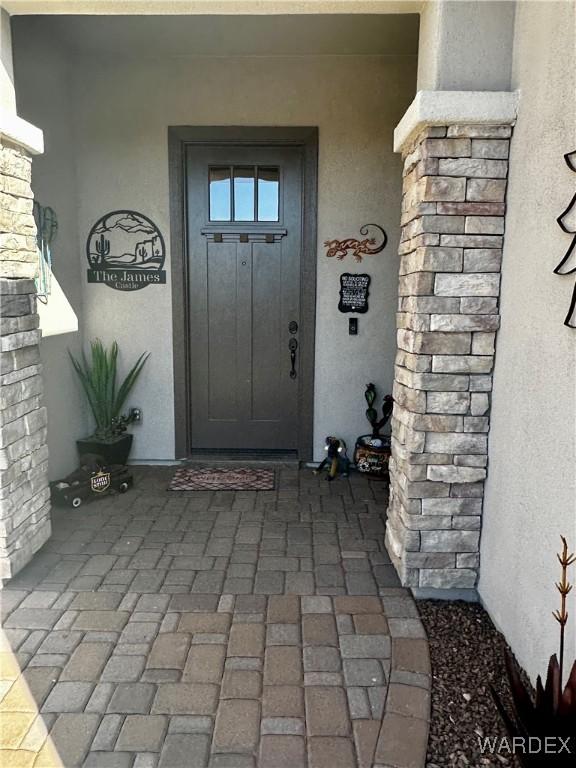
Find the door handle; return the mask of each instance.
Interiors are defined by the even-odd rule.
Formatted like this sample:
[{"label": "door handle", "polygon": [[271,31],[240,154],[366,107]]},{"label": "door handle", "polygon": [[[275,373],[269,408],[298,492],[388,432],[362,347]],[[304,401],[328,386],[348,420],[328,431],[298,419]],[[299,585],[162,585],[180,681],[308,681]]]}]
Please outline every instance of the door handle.
[{"label": "door handle", "polygon": [[298,341],[294,338],[289,339],[288,347],[290,352],[291,366],[290,375],[289,373],[291,379],[295,379],[297,375],[295,366],[296,364],[296,351],[298,347]]}]

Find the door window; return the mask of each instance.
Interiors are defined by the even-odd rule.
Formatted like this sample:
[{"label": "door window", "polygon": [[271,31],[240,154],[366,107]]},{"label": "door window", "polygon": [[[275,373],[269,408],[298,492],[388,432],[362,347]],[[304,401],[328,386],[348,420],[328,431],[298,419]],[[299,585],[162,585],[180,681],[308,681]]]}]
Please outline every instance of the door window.
[{"label": "door window", "polygon": [[266,221],[275,222],[279,220],[279,168],[258,168],[258,186],[257,190],[258,198],[258,221]]},{"label": "door window", "polygon": [[209,203],[210,211],[210,219],[220,221],[231,221],[231,180],[229,168],[210,168],[209,175],[209,183],[210,199]]},{"label": "door window", "polygon": [[233,167],[234,181],[234,194],[233,199],[234,221],[254,221],[255,205],[255,189],[254,168],[249,168]]},{"label": "door window", "polygon": [[209,167],[209,221],[228,222],[279,222],[280,176],[279,167],[234,166],[230,167]]}]

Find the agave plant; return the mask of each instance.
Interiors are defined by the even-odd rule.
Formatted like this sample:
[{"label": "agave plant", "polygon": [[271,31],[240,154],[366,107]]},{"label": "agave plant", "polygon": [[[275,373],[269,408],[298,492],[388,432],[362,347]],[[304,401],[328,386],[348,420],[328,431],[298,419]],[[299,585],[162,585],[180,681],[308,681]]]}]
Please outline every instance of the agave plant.
[{"label": "agave plant", "polygon": [[131,416],[121,414],[124,403],[135,384],[150,353],[142,353],[117,389],[117,364],[119,348],[115,340],[107,350],[100,340],[91,341],[91,363],[83,353],[81,363],[69,352],[72,363],[86,394],[96,425],[94,436],[101,440],[111,440],[123,432],[131,421]]},{"label": "agave plant", "polygon": [[558,556],[562,571],[561,579],[556,585],[561,597],[561,608],[552,614],[560,626],[560,658],[555,654],[550,657],[545,685],[538,675],[534,700],[529,690],[522,680],[510,653],[505,653],[505,663],[513,701],[514,716],[510,715],[497,692],[491,686],[491,691],[498,710],[511,737],[523,741],[513,741],[518,747],[516,755],[521,765],[527,768],[576,768],[576,660],[573,665],[567,681],[563,689],[564,637],[568,614],[566,607],[566,598],[572,587],[567,578],[567,568],[576,561],[574,554],[569,555],[566,539],[562,536],[563,550]]}]

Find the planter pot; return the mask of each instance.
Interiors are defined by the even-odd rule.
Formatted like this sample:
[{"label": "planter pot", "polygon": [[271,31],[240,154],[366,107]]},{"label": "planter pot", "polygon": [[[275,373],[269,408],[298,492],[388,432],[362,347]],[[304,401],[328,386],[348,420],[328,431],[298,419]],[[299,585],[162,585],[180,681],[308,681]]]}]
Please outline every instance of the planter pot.
[{"label": "planter pot", "polygon": [[133,439],[133,434],[123,434],[118,437],[109,441],[100,440],[96,438],[89,438],[76,441],[79,456],[81,457],[85,454],[94,454],[102,456],[107,465],[119,464],[124,465],[127,463],[131,448]]},{"label": "planter pot", "polygon": [[[354,461],[358,470],[362,473],[367,474],[376,478],[388,478],[389,460],[391,453],[391,441],[390,437],[382,437],[374,439],[371,435],[365,435],[357,438],[354,455]],[[372,444],[379,441],[380,445]]]}]

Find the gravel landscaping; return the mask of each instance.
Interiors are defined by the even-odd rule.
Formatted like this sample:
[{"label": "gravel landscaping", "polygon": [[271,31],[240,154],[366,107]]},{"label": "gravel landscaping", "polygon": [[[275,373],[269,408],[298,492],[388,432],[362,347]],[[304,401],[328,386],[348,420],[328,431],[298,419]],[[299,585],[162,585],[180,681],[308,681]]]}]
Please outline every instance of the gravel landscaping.
[{"label": "gravel landscaping", "polygon": [[482,755],[479,740],[483,737],[504,737],[506,733],[492,699],[489,688],[490,682],[503,695],[510,706],[509,692],[503,660],[503,650],[507,647],[504,638],[494,627],[487,613],[479,604],[426,600],[417,603],[429,640],[433,679],[432,684],[432,707],[427,762],[427,768],[461,768],[465,766],[517,766],[515,759],[507,755]]}]

